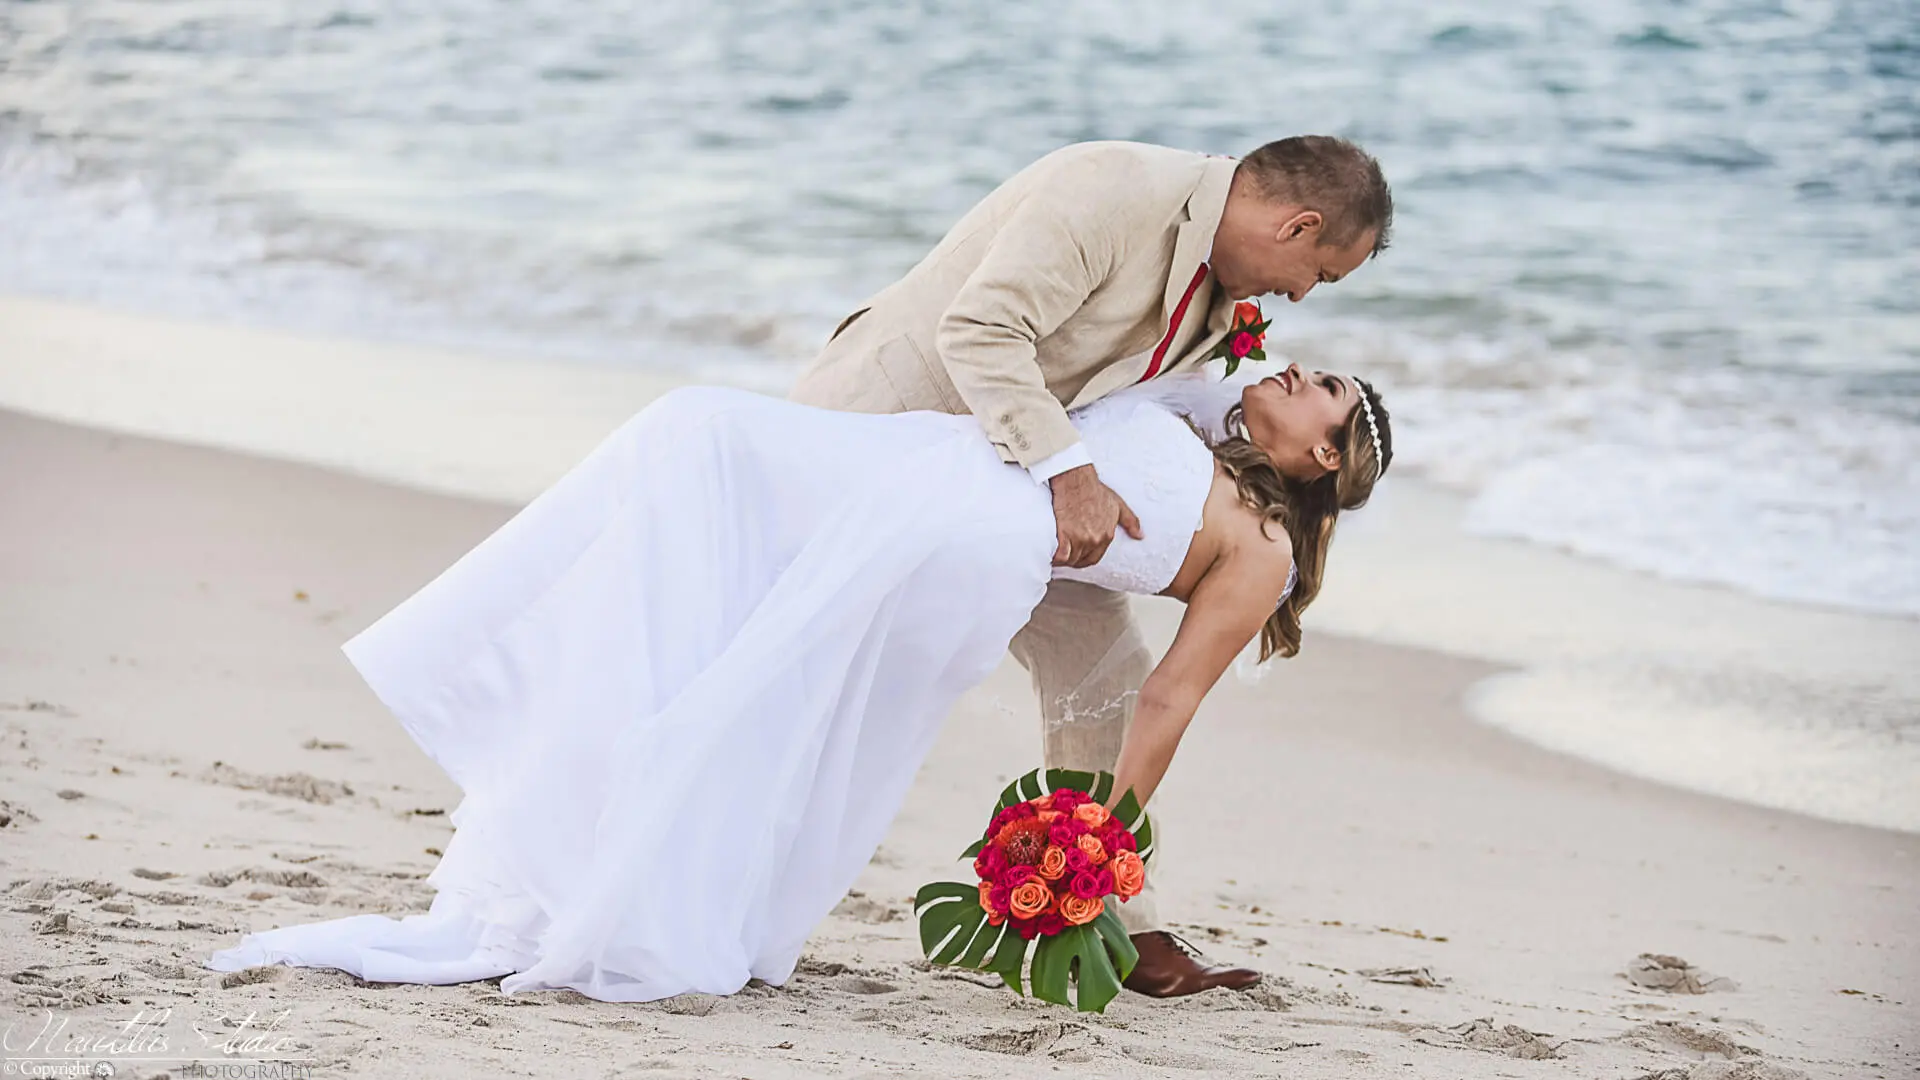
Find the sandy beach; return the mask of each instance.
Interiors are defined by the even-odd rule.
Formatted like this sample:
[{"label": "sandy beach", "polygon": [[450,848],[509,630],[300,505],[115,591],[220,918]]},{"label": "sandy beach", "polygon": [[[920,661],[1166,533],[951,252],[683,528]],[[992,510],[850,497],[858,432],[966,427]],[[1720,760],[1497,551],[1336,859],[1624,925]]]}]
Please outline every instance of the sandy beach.
[{"label": "sandy beach", "polygon": [[[127,316],[7,298],[0,308],[0,880],[0,953],[8,1058],[114,1062],[119,1076],[180,1075],[185,1059],[292,1062],[316,1076],[870,1076],[1575,1077],[1651,1079],[1920,1076],[1920,834],[1815,818],[1671,787],[1555,753],[1469,715],[1475,696],[1507,694],[1489,716],[1568,691],[1566,680],[1514,681],[1528,650],[1574,649],[1496,602],[1452,625],[1487,648],[1424,649],[1391,625],[1382,597],[1402,587],[1414,615],[1446,606],[1413,590],[1424,566],[1358,529],[1352,564],[1380,571],[1309,614],[1305,652],[1255,680],[1228,677],[1206,703],[1157,802],[1168,849],[1154,872],[1174,927],[1213,956],[1265,971],[1260,988],[1163,1002],[1125,994],[1099,1017],[1042,1005],[920,959],[908,898],[920,883],[947,875],[1003,780],[1038,763],[1037,718],[1023,673],[1010,661],[962,702],[872,866],[814,938],[794,980],[733,995],[616,1006],[565,992],[503,996],[493,981],[441,987],[371,985],[341,973],[276,967],[221,976],[199,962],[246,930],[360,913],[419,911],[459,793],[364,688],[337,648],[478,540],[667,381],[610,369],[543,370],[535,393],[528,365]],[[1845,651],[1836,682],[1879,686],[1888,709],[1908,701],[1914,626],[1712,596],[1685,601],[1769,638],[1788,674]],[[165,1046],[71,1054],[32,1041],[51,1023],[66,1041],[165,1030]],[[1696,993],[1666,991],[1628,978],[1641,953],[1683,958]],[[1659,583],[1595,570],[1577,586],[1652,605],[1681,592]],[[1163,643],[1179,618],[1172,602],[1141,601],[1144,620]],[[263,1043],[221,1047],[271,1023]],[[1765,649],[1724,649],[1760,666]]]}]

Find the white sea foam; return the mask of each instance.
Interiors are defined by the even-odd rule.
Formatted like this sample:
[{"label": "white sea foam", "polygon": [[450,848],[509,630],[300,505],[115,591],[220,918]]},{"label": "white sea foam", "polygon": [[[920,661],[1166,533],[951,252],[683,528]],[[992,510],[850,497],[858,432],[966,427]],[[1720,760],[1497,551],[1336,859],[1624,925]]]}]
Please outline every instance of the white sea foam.
[{"label": "white sea foam", "polygon": [[1273,352],[1369,375],[1384,390],[1395,420],[1397,462],[1408,471],[1473,496],[1463,527],[1480,534],[1534,541],[1670,578],[1725,586],[1772,598],[1906,616],[1920,613],[1920,425],[1904,414],[1840,395],[1811,376],[1757,378],[1722,368],[1660,370],[1613,351],[1557,349],[1538,342],[1432,338],[1320,319],[1310,329],[1274,343]]}]

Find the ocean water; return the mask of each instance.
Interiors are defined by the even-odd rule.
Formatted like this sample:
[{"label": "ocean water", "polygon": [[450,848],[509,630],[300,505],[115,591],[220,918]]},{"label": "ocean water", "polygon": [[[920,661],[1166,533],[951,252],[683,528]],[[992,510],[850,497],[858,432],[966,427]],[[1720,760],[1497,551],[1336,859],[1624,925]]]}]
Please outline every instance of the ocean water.
[{"label": "ocean water", "polygon": [[1040,5],[822,3],[409,0],[45,0],[0,4],[0,288],[183,315],[784,384],[846,310],[914,262],[973,201],[1032,158],[1075,139],[1138,139],[1233,155],[1292,132],[1353,136],[1381,157],[1398,196],[1396,242],[1376,263],[1296,307],[1269,298],[1279,349],[1376,378],[1394,411],[1402,466],[1469,495],[1467,527],[1756,595],[1908,617],[1920,615],[1920,9],[1909,0],[1624,0],[1506,5],[1370,0],[1349,4],[1074,2]]}]

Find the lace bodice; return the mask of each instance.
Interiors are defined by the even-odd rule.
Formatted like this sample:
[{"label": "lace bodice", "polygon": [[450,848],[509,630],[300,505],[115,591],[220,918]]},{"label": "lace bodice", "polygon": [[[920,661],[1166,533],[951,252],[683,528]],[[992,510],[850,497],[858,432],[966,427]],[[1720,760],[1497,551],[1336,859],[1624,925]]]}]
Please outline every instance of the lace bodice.
[{"label": "lace bodice", "polygon": [[1093,459],[1101,480],[1121,496],[1139,519],[1145,538],[1137,541],[1121,530],[1099,564],[1083,569],[1056,567],[1053,577],[1087,582],[1119,592],[1158,594],[1172,583],[1202,523],[1202,514],[1214,472],[1213,454],[1183,419],[1154,402],[1109,397],[1070,414]]},{"label": "lace bodice", "polygon": [[[1158,594],[1172,583],[1203,523],[1203,511],[1214,473],[1214,456],[1181,414],[1195,407],[1207,417],[1224,412],[1220,386],[1202,387],[1199,379],[1189,379],[1188,399],[1163,400],[1124,391],[1070,413],[1089,450],[1102,481],[1122,497],[1140,520],[1145,539],[1137,541],[1121,530],[1099,564],[1083,569],[1056,566],[1052,575],[1129,593]],[[1291,566],[1280,602],[1290,596],[1297,582],[1297,573]],[[1215,421],[1213,438],[1225,437]],[[1175,392],[1161,391],[1162,399]]]}]

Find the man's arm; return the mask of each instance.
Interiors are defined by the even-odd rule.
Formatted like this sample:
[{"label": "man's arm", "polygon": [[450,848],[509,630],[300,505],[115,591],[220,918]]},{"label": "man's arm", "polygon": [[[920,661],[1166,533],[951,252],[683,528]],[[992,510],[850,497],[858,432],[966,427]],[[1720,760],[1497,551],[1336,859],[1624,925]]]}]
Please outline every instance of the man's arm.
[{"label": "man's arm", "polygon": [[936,352],[960,396],[994,442],[1007,446],[1021,466],[1030,468],[1080,442],[1061,402],[1048,390],[1037,360],[1036,343],[1071,317],[1112,272],[1122,255],[1118,219],[1124,208],[1089,193],[1116,190],[1106,157],[1087,157],[1061,164],[1001,223],[987,251],[940,318],[935,335]]},{"label": "man's arm", "polygon": [[1008,447],[1017,461],[1053,491],[1059,540],[1055,563],[1086,567],[1100,560],[1119,525],[1140,538],[1138,523],[1122,500],[1100,481],[1062,403],[1049,391],[1037,359],[1036,342],[1063,324],[1110,274],[1123,252],[1116,228],[1122,207],[1089,196],[1090,192],[1127,190],[1111,173],[1114,164],[1091,157],[1063,164],[1001,224],[988,251],[941,318],[936,331],[936,349],[957,391],[993,441]]}]

